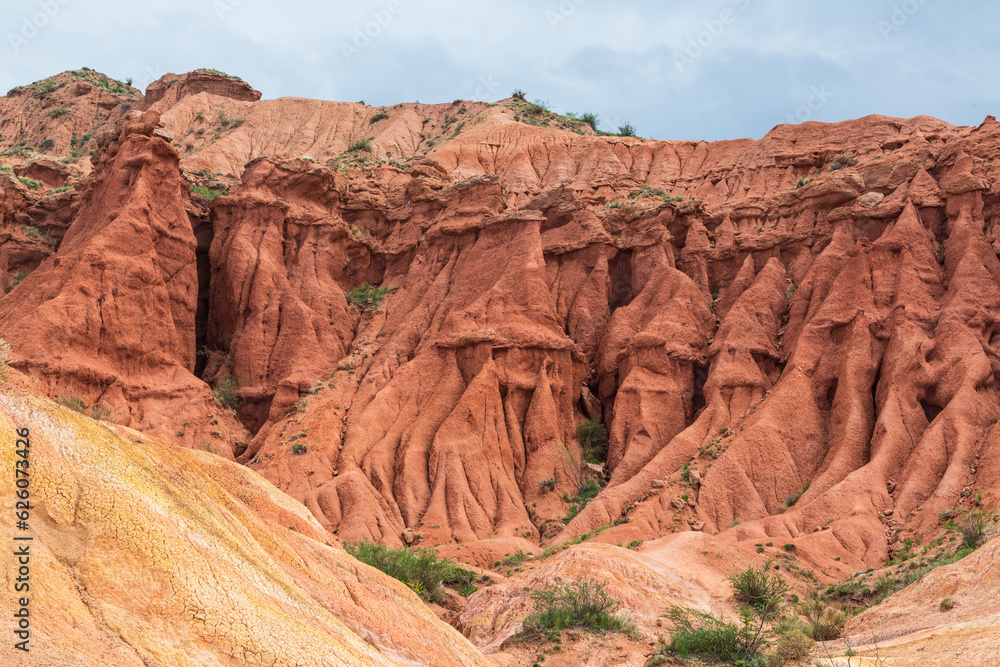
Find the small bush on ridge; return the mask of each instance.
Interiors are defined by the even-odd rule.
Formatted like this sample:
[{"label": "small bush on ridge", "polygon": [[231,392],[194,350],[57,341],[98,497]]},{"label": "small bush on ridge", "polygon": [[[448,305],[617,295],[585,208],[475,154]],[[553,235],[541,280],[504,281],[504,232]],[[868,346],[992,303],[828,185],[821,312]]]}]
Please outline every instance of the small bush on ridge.
[{"label": "small bush on ridge", "polygon": [[531,596],[535,604],[535,611],[524,619],[524,628],[520,634],[523,639],[541,636],[571,628],[579,628],[599,633],[622,632],[633,637],[636,632],[635,625],[629,620],[613,614],[622,604],[606,592],[604,583],[588,580],[579,580],[565,584],[551,584],[532,591]]},{"label": "small bush on ridge", "polygon": [[354,543],[348,542],[343,545],[344,549],[355,558],[403,582],[422,597],[431,600],[440,599],[442,584],[456,586],[467,589],[475,578],[473,573],[460,567],[453,560],[440,558],[436,550],[428,549],[393,549],[387,546],[363,541]]}]

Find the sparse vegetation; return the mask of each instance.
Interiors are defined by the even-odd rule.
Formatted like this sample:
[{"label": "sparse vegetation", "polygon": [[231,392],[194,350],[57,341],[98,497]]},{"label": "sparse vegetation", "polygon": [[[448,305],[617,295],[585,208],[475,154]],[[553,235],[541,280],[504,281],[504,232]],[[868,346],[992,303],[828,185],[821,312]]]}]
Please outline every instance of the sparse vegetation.
[{"label": "sparse vegetation", "polygon": [[389,118],[389,114],[385,111],[380,111],[374,115],[369,119],[369,124],[373,124],[378,122]]},{"label": "sparse vegetation", "polygon": [[557,641],[562,630],[576,628],[598,633],[619,632],[635,637],[637,631],[633,622],[614,613],[622,604],[606,592],[604,583],[589,580],[580,580],[570,583],[548,584],[531,592],[531,597],[534,602],[534,612],[525,618],[523,628],[516,639],[525,640],[540,638]]},{"label": "sparse vegetation", "polygon": [[570,504],[566,514],[562,520],[563,524],[567,524],[581,512],[591,500],[597,496],[601,490],[601,486],[595,479],[589,479],[582,483],[579,488],[575,497],[570,498],[565,494],[563,500]]},{"label": "sparse vegetation", "polygon": [[235,129],[241,126],[245,121],[245,117],[235,117],[231,118],[226,114],[224,110],[220,109],[217,113],[217,118],[221,130]]},{"label": "sparse vegetation", "polygon": [[19,181],[32,190],[40,189],[44,184],[40,181],[34,180],[27,177],[22,177],[18,176]]},{"label": "sparse vegetation", "polygon": [[32,91],[36,97],[41,97],[62,87],[66,82],[56,82],[54,77],[50,77],[45,79],[35,82],[25,87],[27,89]]},{"label": "sparse vegetation", "polygon": [[857,165],[858,161],[856,158],[848,155],[840,155],[834,160],[829,169],[831,172]]},{"label": "sparse vegetation", "polygon": [[201,196],[207,204],[217,198],[228,194],[228,189],[221,187],[213,188],[196,184],[192,184],[190,188],[192,193]]},{"label": "sparse vegetation", "polygon": [[595,132],[598,130],[598,126],[600,122],[600,119],[598,115],[594,113],[587,112],[580,116],[580,120],[585,124],[589,125]]},{"label": "sparse vegetation", "polygon": [[817,591],[810,591],[806,596],[805,600],[797,605],[798,612],[807,620],[809,633],[812,639],[819,641],[829,641],[839,638],[847,619],[846,613],[840,608],[829,605]]},{"label": "sparse vegetation", "polygon": [[121,81],[111,78],[104,74],[89,68],[82,68],[79,70],[72,70],[67,73],[80,80],[85,81],[92,84],[101,89],[119,96],[123,96],[133,98],[138,97],[139,93],[129,85]]},{"label": "sparse vegetation", "polygon": [[550,492],[554,490],[556,486],[557,482],[554,478],[548,478],[539,482],[539,488],[544,492]]},{"label": "sparse vegetation", "polygon": [[227,375],[217,382],[213,390],[213,395],[226,407],[235,412],[239,410],[242,405],[242,400],[237,394],[243,383],[237,378],[230,375]]},{"label": "sparse vegetation", "polygon": [[961,513],[961,520],[960,529],[964,548],[976,549],[986,540],[986,531],[989,524],[994,522],[996,515],[995,510],[976,507]]},{"label": "sparse vegetation", "polygon": [[29,275],[29,272],[22,270],[17,273],[11,280],[6,289],[8,293],[12,290]]},{"label": "sparse vegetation", "polygon": [[469,594],[475,577],[473,573],[460,567],[450,559],[441,559],[436,550],[419,548],[395,549],[370,542],[363,541],[354,543],[348,542],[344,543],[343,548],[357,559],[403,582],[423,598],[432,601],[441,599],[441,585],[456,587],[464,594]]},{"label": "sparse vegetation", "polygon": [[512,98],[517,100],[526,101],[526,94],[523,90],[519,89],[515,89],[512,94]]},{"label": "sparse vegetation", "polygon": [[22,228],[29,238],[38,238],[51,245],[56,245],[55,239],[46,231],[34,226],[28,225],[22,225]]},{"label": "sparse vegetation", "polygon": [[361,152],[372,152],[371,140],[367,138],[363,138],[352,142],[348,148],[348,152],[354,153]]},{"label": "sparse vegetation", "polygon": [[801,497],[808,489],[810,485],[807,482],[801,490],[788,495],[783,505],[783,511],[787,510],[798,502]]},{"label": "sparse vegetation", "polygon": [[38,147],[40,151],[48,151],[53,149],[55,145],[54,139],[50,138],[46,138],[39,143]]},{"label": "sparse vegetation", "polygon": [[380,286],[376,287],[365,283],[348,292],[347,297],[348,303],[357,308],[363,312],[378,310],[382,302],[386,295],[395,292],[397,288],[391,288],[387,286]]},{"label": "sparse vegetation", "polygon": [[63,107],[54,107],[46,111],[45,115],[49,117],[54,119],[70,113],[70,109]]},{"label": "sparse vegetation", "polygon": [[771,560],[758,567],[752,566],[731,576],[730,582],[734,595],[740,606],[740,624],[730,623],[711,614],[673,606],[664,615],[673,626],[669,648],[682,656],[697,656],[706,659],[743,665],[765,665],[765,650],[771,639],[778,637],[777,648],[772,656],[773,664],[782,664],[787,655],[794,654],[800,656],[806,654],[807,638],[796,636],[802,631],[789,624],[778,624],[784,617],[788,584],[778,575],[771,572]]},{"label": "sparse vegetation", "polygon": [[56,403],[82,414],[95,420],[114,422],[114,412],[110,409],[104,406],[97,404],[88,407],[87,403],[78,395],[72,392],[60,396],[56,399]]},{"label": "sparse vegetation", "polygon": [[731,576],[729,580],[736,600],[750,609],[757,615],[770,622],[780,617],[785,607],[784,597],[789,589],[787,582],[779,575],[771,572],[771,559],[758,567],[751,566]]},{"label": "sparse vegetation", "polygon": [[584,458],[587,462],[595,464],[602,464],[607,461],[608,451],[608,433],[606,428],[600,421],[588,419],[577,426],[577,439],[582,449]]},{"label": "sparse vegetation", "polygon": [[292,454],[297,455],[304,455],[307,451],[307,447],[305,444],[296,442],[292,445],[291,450]]},{"label": "sparse vegetation", "polygon": [[243,80],[239,77],[225,73],[216,69],[208,68],[200,68],[193,71],[198,72],[212,74],[225,77],[239,81]]},{"label": "sparse vegetation", "polygon": [[949,611],[954,608],[955,604],[952,598],[946,597],[940,602],[939,606],[940,612]]},{"label": "sparse vegetation", "polygon": [[804,177],[800,177],[796,182],[795,186],[793,186],[792,190],[797,190],[803,187],[811,181],[811,179]]},{"label": "sparse vegetation", "polygon": [[681,656],[696,656],[715,661],[740,665],[759,665],[766,639],[763,629],[756,627],[749,617],[745,617],[740,625],[727,622],[710,613],[700,612],[679,607],[672,607],[664,615],[672,625],[669,649]]},{"label": "sparse vegetation", "polygon": [[618,135],[624,137],[636,137],[636,129],[631,123],[627,122],[619,126],[618,131]]}]

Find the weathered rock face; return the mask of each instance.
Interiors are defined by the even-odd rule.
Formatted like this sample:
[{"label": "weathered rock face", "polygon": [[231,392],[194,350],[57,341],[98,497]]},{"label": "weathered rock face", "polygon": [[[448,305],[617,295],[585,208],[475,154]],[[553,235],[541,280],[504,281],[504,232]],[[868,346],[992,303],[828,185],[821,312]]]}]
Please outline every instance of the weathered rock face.
[{"label": "weathered rock face", "polygon": [[[927,117],[904,120],[874,117],[832,125],[779,126],[760,141],[658,142],[527,125],[515,100],[495,105],[401,105],[387,109],[303,100],[259,100],[249,86],[220,75],[202,73],[158,81],[142,104],[149,115],[113,142],[59,249],[0,303],[0,332],[54,396],[67,382],[92,400],[103,393],[140,429],[233,455],[308,505],[323,526],[343,539],[371,538],[398,545],[405,530],[429,543],[471,542],[493,537],[561,542],[613,523],[598,540],[625,543],[694,529],[719,534],[720,542],[795,542],[805,560],[828,568],[873,566],[893,552],[898,532],[925,529],[979,485],[995,498],[999,456],[987,436],[999,416],[996,381],[1000,296],[996,209],[1000,124],[961,129]],[[583,466],[575,428],[586,417],[604,420],[610,435],[607,464],[592,472]],[[567,501],[590,474],[607,482],[604,491],[566,525]],[[115,327],[69,331],[67,313],[101,313],[110,298]],[[5,190],[5,220],[42,206],[13,181]],[[201,197],[188,197],[181,171],[229,190],[203,209]],[[214,402],[204,381],[238,389],[240,423]],[[65,350],[58,358],[40,342],[47,336]],[[113,281],[102,267],[125,260]]]},{"label": "weathered rock face", "polygon": [[184,98],[204,93],[212,96],[229,98],[238,101],[254,102],[260,99],[261,93],[255,90],[248,84],[237,78],[213,70],[198,70],[178,76],[172,73],[166,74],[149,85],[142,100],[142,108],[146,110],[156,105],[167,108],[176,104]]},{"label": "weathered rock face", "polygon": [[[131,666],[156,664],[185,666],[276,665],[385,665],[484,666],[491,665],[461,634],[443,623],[404,585],[360,563],[329,542],[327,533],[305,509],[246,468],[210,455],[158,442],[126,427],[97,424],[17,386],[25,384],[9,370],[0,395],[1,460],[9,470],[16,464],[15,429],[29,429],[31,510],[29,522],[31,585],[30,617],[32,630],[30,654],[23,654],[8,640],[0,650],[2,664],[45,664]],[[3,483],[3,501],[13,507],[17,488],[10,474]],[[0,596],[10,610],[17,609],[18,594],[11,583]]]},{"label": "weathered rock face", "polygon": [[64,156],[73,160],[86,159],[96,147],[96,132],[108,123],[113,124],[127,110],[123,105],[130,106],[132,101],[140,98],[140,91],[92,70],[85,68],[78,70],[68,71],[28,85],[11,89],[0,101],[0,150],[13,152],[15,157],[30,158],[30,153],[36,150],[43,155]]},{"label": "weathered rock face", "polygon": [[[96,179],[56,254],[44,260],[0,303],[0,330],[16,348],[23,367],[40,379],[51,395],[79,399],[87,406],[100,405],[119,422],[161,436],[171,436],[231,457],[235,444],[246,441],[246,431],[227,410],[214,400],[208,387],[193,375],[195,363],[195,322],[198,282],[195,258],[196,242],[184,203],[186,198],[173,150],[161,139],[151,136],[158,118],[133,113],[118,139],[108,146]],[[216,419],[213,430],[208,419]]]}]

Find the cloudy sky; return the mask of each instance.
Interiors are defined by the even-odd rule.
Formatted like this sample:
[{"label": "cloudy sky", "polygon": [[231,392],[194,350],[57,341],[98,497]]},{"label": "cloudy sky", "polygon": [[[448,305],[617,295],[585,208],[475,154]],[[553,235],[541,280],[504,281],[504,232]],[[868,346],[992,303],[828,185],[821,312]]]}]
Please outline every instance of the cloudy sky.
[{"label": "cloudy sky", "polygon": [[843,0],[823,3],[774,0],[712,0],[696,2],[637,0],[481,0],[477,2],[450,0],[289,0],[279,5],[271,0],[177,0],[139,3],[125,0],[4,0],[0,9],[0,91],[85,65],[142,87],[165,73],[212,67],[242,77],[269,98],[292,96],[388,105],[403,101],[450,102],[457,98],[496,101],[520,87],[533,100],[546,100],[554,111],[595,112],[606,131],[630,121],[642,136],[661,139],[723,139],[764,136],[778,122],[835,121],[875,114],[898,116],[932,115],[957,124],[975,125],[1000,109],[1000,4],[958,0]]}]

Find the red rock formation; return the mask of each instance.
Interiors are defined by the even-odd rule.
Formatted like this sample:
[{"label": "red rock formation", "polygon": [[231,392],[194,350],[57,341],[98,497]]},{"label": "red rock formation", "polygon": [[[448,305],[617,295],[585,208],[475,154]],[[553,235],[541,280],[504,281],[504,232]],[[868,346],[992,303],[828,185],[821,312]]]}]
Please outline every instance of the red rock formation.
[{"label": "red rock formation", "polygon": [[[978,485],[995,495],[997,458],[986,435],[997,420],[997,318],[1000,297],[994,161],[1000,157],[1000,124],[961,129],[927,117],[902,120],[875,116],[833,125],[779,126],[760,141],[676,142],[597,136],[552,115],[536,120],[515,100],[493,105],[398,105],[379,118],[368,106],[289,99],[261,101],[249,86],[221,75],[202,73],[161,79],[142,103],[151,114],[113,143],[59,250],[0,304],[0,331],[53,392],[68,381],[92,398],[111,386],[136,426],[168,436],[185,417],[201,428],[224,412],[208,405],[208,385],[232,378],[242,384],[240,418],[254,439],[233,422],[220,430],[226,449],[305,503],[327,529],[345,539],[373,538],[396,544],[419,533],[426,542],[472,542],[491,537],[561,542],[614,523],[598,540],[623,543],[697,528],[734,543],[767,537],[800,544],[806,561],[875,565],[891,553],[899,530],[923,530]],[[582,470],[575,427],[587,417],[603,419],[610,434],[607,466]],[[61,299],[89,313],[109,299],[135,302],[115,309],[115,326],[68,333]],[[606,480],[604,491],[564,527],[565,500],[589,474]],[[123,262],[148,269],[133,283],[101,283],[97,262]],[[180,171],[227,194],[208,205],[187,195]],[[10,183],[10,217],[34,203],[34,196]],[[385,289],[380,306],[348,297],[365,283]],[[213,354],[203,367],[193,358],[201,337]],[[37,342],[58,339],[62,360]],[[196,277],[198,247],[204,256],[202,280]]]},{"label": "red rock formation", "polygon": [[15,348],[24,368],[40,379],[51,395],[71,399],[78,397],[88,406],[101,404],[118,422],[166,437],[172,437],[232,457],[234,447],[247,438],[243,428],[230,413],[213,399],[207,386],[192,374],[195,363],[195,307],[198,293],[194,234],[185,208],[186,192],[179,175],[176,152],[153,134],[158,116],[131,114],[119,137],[105,149],[94,185],[56,253],[42,262],[0,305],[0,331]]}]

